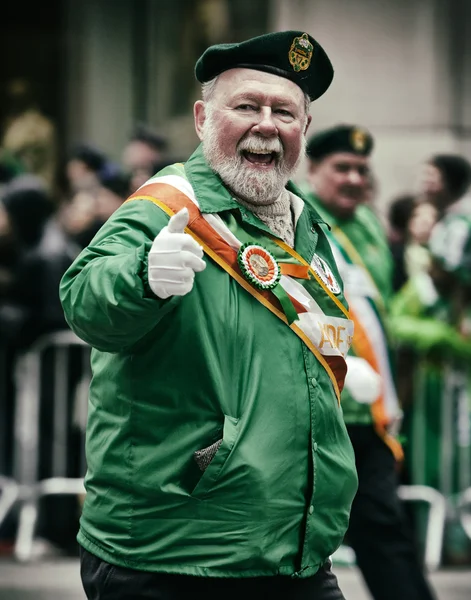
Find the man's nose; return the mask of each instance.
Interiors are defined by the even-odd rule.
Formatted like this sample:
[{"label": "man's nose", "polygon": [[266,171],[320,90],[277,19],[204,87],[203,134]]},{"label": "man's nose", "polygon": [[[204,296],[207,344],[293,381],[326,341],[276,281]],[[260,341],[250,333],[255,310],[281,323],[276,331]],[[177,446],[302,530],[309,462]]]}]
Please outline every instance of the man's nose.
[{"label": "man's nose", "polygon": [[258,114],[258,118],[256,123],[253,127],[254,132],[268,137],[278,135],[278,129],[274,119],[273,113],[269,107],[262,107]]},{"label": "man's nose", "polygon": [[357,186],[363,184],[364,180],[363,181],[363,176],[360,174],[358,170],[354,169],[350,169],[348,173],[348,180],[351,185],[355,185]]}]

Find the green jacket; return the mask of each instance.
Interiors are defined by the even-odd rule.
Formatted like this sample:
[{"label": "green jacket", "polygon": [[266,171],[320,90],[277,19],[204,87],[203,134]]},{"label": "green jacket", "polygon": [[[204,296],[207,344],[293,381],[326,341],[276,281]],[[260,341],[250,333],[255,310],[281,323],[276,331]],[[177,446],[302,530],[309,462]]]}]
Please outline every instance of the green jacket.
[{"label": "green jacket", "polygon": [[[169,222],[166,214],[149,200],[134,200],[120,206],[63,277],[60,294],[70,328],[93,347],[87,438],[87,492],[77,541],[92,553],[111,563],[141,570],[208,576],[241,577],[283,574],[311,576],[343,540],[357,483],[353,453],[331,381],[323,367],[295,334],[208,257],[206,271],[196,274],[194,288],[188,295],[163,301],[153,295],[146,282],[147,254],[157,233]],[[203,213],[218,213],[228,226],[249,237],[270,231],[252,214],[238,205],[206,164],[199,148],[186,164],[166,168],[162,174],[185,176],[193,187]],[[328,244],[318,224],[321,219],[305,207],[296,226],[296,250],[309,262],[315,250],[334,267]],[[205,473],[200,472],[193,454],[222,438],[223,442]]]},{"label": "green jacket", "polygon": [[[326,208],[312,192],[307,192],[307,199],[309,203],[332,229],[327,233],[337,244],[345,258],[347,254],[343,241],[337,234],[339,230],[346,236],[360,257],[363,264],[374,283],[374,292],[379,294],[375,299],[374,304],[378,319],[384,330],[384,336],[386,337],[386,310],[392,294],[392,273],[393,267],[392,258],[383,227],[374,212],[367,205],[360,205],[351,219],[345,220],[339,220],[332,214]],[[346,424],[370,424],[374,421],[369,404],[362,404],[354,400],[345,387],[342,393],[342,407]],[[397,403],[397,398],[393,389],[391,388],[392,404]],[[389,342],[386,338],[386,346],[389,349]],[[391,356],[387,356],[390,364],[391,364]]]}]

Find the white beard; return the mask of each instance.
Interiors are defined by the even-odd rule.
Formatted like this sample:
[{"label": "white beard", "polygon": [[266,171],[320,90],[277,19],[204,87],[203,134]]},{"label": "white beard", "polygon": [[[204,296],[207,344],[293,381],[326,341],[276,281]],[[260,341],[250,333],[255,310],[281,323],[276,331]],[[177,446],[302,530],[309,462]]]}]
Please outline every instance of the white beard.
[{"label": "white beard", "polygon": [[[207,107],[204,126],[203,151],[209,165],[221,178],[223,182],[236,196],[249,203],[256,205],[269,205],[276,201],[282,192],[291,176],[296,170],[304,153],[305,141],[303,137],[303,148],[295,165],[290,169],[285,161],[283,148],[279,139],[266,139],[260,136],[252,135],[242,140],[238,146],[239,152],[232,157],[225,156],[219,149],[219,137],[220,133],[214,122],[212,111]],[[253,151],[266,151],[277,152],[276,166],[268,171],[259,171],[249,167],[239,151],[249,148]]]}]

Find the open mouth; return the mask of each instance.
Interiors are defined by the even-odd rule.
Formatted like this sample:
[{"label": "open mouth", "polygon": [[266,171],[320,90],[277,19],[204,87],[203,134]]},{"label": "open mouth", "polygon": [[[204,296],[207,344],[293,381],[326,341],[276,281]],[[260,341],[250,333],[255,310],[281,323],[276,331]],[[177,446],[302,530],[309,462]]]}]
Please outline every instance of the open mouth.
[{"label": "open mouth", "polygon": [[268,166],[272,165],[275,161],[277,156],[277,152],[251,152],[243,149],[242,153],[243,157],[249,162],[253,164]]}]

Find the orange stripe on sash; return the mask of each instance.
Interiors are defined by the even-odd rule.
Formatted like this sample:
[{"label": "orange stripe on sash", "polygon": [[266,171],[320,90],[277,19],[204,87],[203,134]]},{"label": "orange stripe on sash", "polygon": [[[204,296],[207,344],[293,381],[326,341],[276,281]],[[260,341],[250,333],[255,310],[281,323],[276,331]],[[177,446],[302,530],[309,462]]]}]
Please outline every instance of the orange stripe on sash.
[{"label": "orange stripe on sash", "polygon": [[310,275],[309,274],[309,267],[305,265],[298,265],[290,263],[280,263],[280,270],[282,275],[284,275],[300,279],[309,279]]},{"label": "orange stripe on sash", "polygon": [[[151,183],[144,186],[129,197],[126,202],[133,200],[147,200],[153,202],[167,214],[171,216],[186,207],[189,212],[189,221],[185,231],[195,239],[202,247],[205,253],[209,256],[236,280],[240,285],[274,314],[287,324],[303,341],[322,365],[332,381],[339,404],[347,369],[345,360],[340,356],[324,356],[298,326],[295,322],[289,325],[280,303],[274,294],[268,290],[260,290],[249,283],[242,273],[238,264],[236,251],[226,242],[202,216],[198,207],[182,192],[169,184],[161,183]],[[290,299],[298,313],[306,312],[305,307],[289,294]],[[302,274],[306,273],[306,264],[303,259],[304,265],[300,265]]]},{"label": "orange stripe on sash", "polygon": [[[384,391],[382,391],[379,397],[371,406],[371,410],[376,430],[391,450],[396,460],[403,460],[403,452],[401,444],[392,436],[387,431],[387,427],[389,420],[386,414],[384,404]],[[355,313],[354,309],[350,305],[350,316],[354,323],[355,336],[353,336],[352,345],[356,355],[366,360],[375,371],[380,375],[380,370],[379,363],[369,338],[360,320]]]}]

